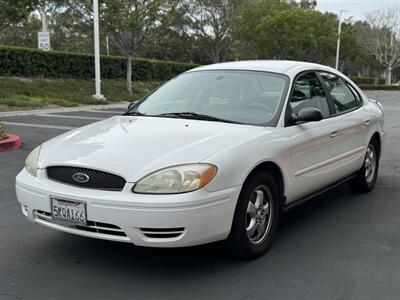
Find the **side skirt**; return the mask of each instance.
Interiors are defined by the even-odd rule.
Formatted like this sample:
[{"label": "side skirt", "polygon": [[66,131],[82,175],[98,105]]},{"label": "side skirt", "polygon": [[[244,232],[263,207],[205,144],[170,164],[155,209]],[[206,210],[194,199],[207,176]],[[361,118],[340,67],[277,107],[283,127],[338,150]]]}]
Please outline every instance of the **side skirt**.
[{"label": "side skirt", "polygon": [[326,187],[322,189],[312,193],[306,196],[292,202],[284,206],[283,212],[285,212],[305,203],[306,202],[323,193],[343,184],[356,177],[358,173],[355,173]]}]

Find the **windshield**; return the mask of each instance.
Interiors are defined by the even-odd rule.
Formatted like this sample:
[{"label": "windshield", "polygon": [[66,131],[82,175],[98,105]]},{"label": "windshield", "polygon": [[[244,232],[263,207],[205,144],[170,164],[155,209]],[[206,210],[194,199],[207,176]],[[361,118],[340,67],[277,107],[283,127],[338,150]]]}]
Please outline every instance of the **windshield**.
[{"label": "windshield", "polygon": [[195,118],[205,120],[219,121],[267,126],[276,126],[283,100],[287,90],[288,80],[286,76],[277,74],[262,72],[234,71],[198,71],[183,74],[168,82],[152,93],[130,109],[127,114],[181,118]]}]

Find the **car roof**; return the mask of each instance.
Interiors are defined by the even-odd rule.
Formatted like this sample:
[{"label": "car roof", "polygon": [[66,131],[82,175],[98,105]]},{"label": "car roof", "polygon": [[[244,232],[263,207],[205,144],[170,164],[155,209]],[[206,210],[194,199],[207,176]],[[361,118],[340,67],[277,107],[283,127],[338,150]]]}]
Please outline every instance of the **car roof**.
[{"label": "car roof", "polygon": [[312,69],[325,70],[337,73],[335,69],[322,65],[313,63],[297,61],[273,60],[250,60],[248,61],[239,61],[229,62],[214,64],[203,66],[198,67],[191,70],[189,72],[195,71],[216,70],[236,70],[259,71],[271,72],[276,73],[287,74],[291,73],[290,71],[294,70],[298,71]]}]

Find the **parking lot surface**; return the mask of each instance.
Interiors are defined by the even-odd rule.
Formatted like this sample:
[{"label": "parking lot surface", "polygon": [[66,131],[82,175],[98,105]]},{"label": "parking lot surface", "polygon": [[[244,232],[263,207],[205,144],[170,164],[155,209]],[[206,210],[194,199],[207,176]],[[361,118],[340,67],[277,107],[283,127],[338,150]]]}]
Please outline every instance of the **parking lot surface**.
[{"label": "parking lot surface", "polygon": [[400,92],[372,92],[371,96],[382,101],[386,111],[387,140],[380,166],[380,173],[375,190],[369,194],[357,195],[350,192],[345,184],[283,215],[273,246],[267,254],[256,260],[248,262],[239,261],[226,254],[222,243],[182,249],[153,249],[136,247],[132,245],[91,239],[61,233],[30,223],[23,217],[16,199],[14,187],[15,176],[23,167],[25,158],[31,150],[41,143],[70,129],[94,122],[123,112],[123,109],[81,111],[29,116],[4,117],[9,132],[20,135],[24,145],[20,150],[0,153],[0,299],[110,299],[160,298],[261,299],[400,299]]}]

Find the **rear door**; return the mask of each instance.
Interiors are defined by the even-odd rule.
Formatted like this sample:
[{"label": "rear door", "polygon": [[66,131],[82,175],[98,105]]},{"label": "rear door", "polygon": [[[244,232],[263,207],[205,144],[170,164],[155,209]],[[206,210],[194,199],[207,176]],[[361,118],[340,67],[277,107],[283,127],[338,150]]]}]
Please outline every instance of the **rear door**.
[{"label": "rear door", "polygon": [[335,122],[336,140],[337,145],[340,149],[341,154],[343,158],[337,167],[339,172],[342,177],[350,174],[359,170],[364,160],[370,123],[366,109],[363,105],[361,96],[358,93],[346,80],[335,74],[327,72],[318,72],[321,78],[326,87],[328,95],[334,107],[335,112],[332,118]]}]

